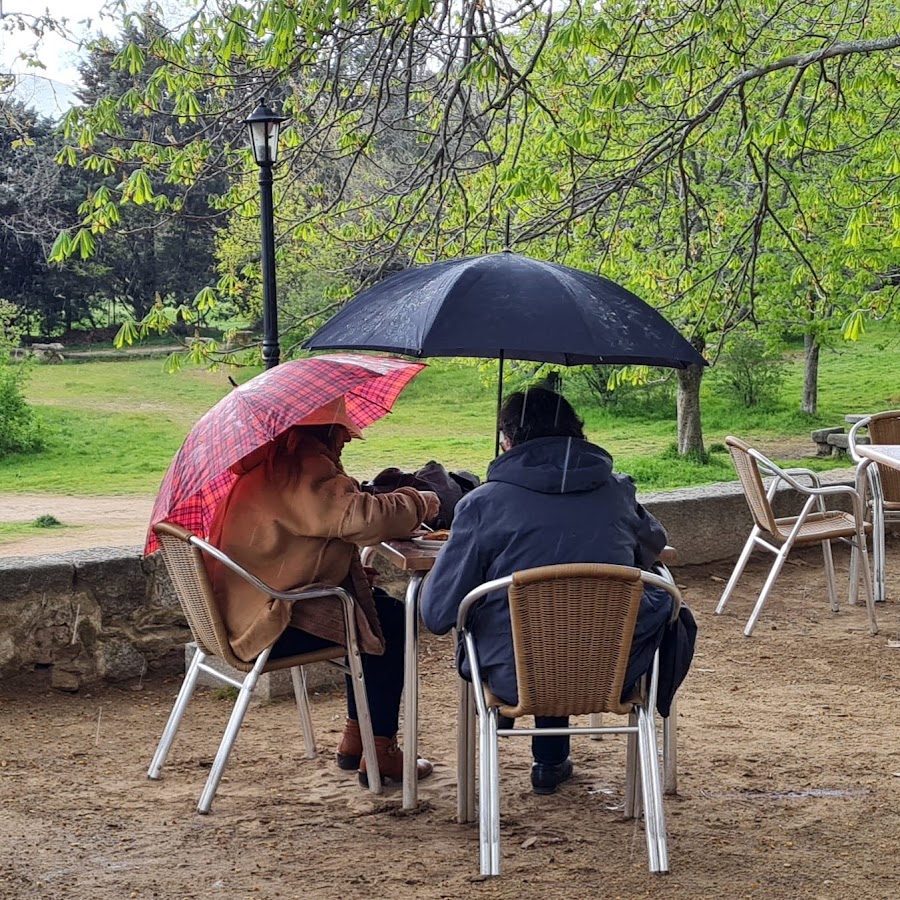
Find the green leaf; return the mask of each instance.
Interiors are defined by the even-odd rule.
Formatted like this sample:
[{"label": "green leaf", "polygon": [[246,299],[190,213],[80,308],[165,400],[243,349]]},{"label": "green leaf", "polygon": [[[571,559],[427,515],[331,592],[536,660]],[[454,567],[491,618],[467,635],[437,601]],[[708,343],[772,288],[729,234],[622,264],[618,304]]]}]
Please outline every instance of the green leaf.
[{"label": "green leaf", "polygon": [[51,249],[49,256],[49,262],[63,262],[69,258],[73,252],[73,242],[71,236],[67,231],[62,231],[57,237]]},{"label": "green leaf", "polygon": [[858,309],[852,312],[845,320],[842,326],[842,337],[848,341],[857,341],[863,334],[865,330],[865,315],[862,310]]},{"label": "green leaf", "polygon": [[127,345],[132,345],[140,339],[140,333],[137,323],[132,319],[128,319],[122,325],[116,335],[113,342],[116,349],[122,349]]}]

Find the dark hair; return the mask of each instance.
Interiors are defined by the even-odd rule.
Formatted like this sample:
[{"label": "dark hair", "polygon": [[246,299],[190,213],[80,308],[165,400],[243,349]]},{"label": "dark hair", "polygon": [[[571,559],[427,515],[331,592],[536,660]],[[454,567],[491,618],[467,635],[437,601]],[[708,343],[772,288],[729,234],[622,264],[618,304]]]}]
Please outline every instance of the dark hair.
[{"label": "dark hair", "polygon": [[510,395],[502,405],[499,416],[498,426],[512,446],[516,446],[526,441],[543,437],[560,436],[584,439],[583,422],[577,415],[572,407],[562,395],[542,388],[532,388],[524,392],[518,392]]}]

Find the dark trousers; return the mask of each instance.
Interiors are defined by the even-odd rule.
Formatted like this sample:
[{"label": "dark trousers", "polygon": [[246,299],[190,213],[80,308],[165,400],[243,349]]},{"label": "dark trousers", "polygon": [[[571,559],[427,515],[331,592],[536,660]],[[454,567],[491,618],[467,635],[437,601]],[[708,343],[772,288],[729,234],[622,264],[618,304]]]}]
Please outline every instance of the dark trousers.
[{"label": "dark trousers", "polygon": [[[403,604],[390,596],[383,589],[376,587],[373,591],[376,609],[386,644],[384,654],[379,656],[362,654],[362,663],[374,735],[382,737],[392,737],[397,733],[399,725],[399,710],[404,678],[405,612]],[[270,658],[277,658],[305,653],[331,646],[330,642],[302,630],[289,626],[275,643]],[[347,717],[356,720],[358,716],[351,678],[347,675]]]},{"label": "dark trousers", "polygon": [[[570,738],[567,734],[562,736],[532,737],[532,754],[536,763],[547,765],[556,765],[565,761],[569,757]],[[569,723],[568,717],[539,717],[535,716],[535,726],[538,728],[567,727]],[[516,720],[501,716],[498,720],[498,727],[506,729],[513,728]]]}]

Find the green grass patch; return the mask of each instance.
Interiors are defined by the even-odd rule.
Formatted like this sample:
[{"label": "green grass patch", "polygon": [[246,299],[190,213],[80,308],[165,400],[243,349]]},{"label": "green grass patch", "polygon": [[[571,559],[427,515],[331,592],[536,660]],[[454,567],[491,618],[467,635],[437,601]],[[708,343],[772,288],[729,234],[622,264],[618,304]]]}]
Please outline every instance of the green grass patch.
[{"label": "green grass patch", "polygon": [[[158,359],[133,359],[109,362],[36,366],[26,394],[46,423],[49,443],[44,453],[0,459],[0,490],[106,495],[155,493],[168,465],[193,423],[231,389],[227,373],[191,368],[166,376]],[[567,377],[566,391],[585,420],[586,434],[614,455],[617,470],[633,474],[641,491],[649,491],[735,479],[733,467],[721,445],[727,433],[739,435],[785,464],[809,466],[818,470],[849,465],[848,459],[816,459],[809,432],[818,427],[844,425],[844,415],[900,407],[900,377],[895,363],[900,342],[896,328],[884,324],[871,328],[860,342],[822,350],[820,365],[820,412],[815,418],[799,413],[803,357],[792,350],[788,376],[779,401],[764,408],[742,409],[728,402],[707,384],[702,395],[704,434],[707,449],[718,447],[705,464],[679,458],[670,451],[677,438],[674,399],[647,408],[619,410],[601,406]],[[348,471],[363,479],[390,465],[414,470],[430,459],[483,476],[493,454],[496,395],[495,366],[482,367],[449,360],[433,360],[400,396],[392,413],[366,430],[366,441],[353,441],[343,452]],[[240,382],[252,376],[256,371],[245,370],[233,375]],[[790,448],[788,456],[776,448]]]},{"label": "green grass patch", "polygon": [[[47,526],[38,524],[40,519],[30,522],[0,522],[0,545],[20,540],[29,537],[46,534]],[[54,528],[67,529],[76,529],[82,526],[71,526],[58,523]]]}]

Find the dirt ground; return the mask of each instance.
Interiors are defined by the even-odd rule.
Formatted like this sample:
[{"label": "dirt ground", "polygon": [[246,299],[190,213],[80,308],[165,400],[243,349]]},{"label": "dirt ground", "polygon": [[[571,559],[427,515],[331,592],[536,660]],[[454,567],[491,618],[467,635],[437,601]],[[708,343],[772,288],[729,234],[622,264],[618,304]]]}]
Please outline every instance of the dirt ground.
[{"label": "dirt ground", "polygon": [[[896,898],[900,871],[900,718],[897,714],[898,575],[879,614],[880,635],[868,635],[863,607],[828,608],[818,552],[799,553],[787,566],[752,638],[740,633],[769,561],[755,560],[723,616],[712,614],[730,567],[726,564],[675,570],[701,627],[694,667],[680,694],[678,796],[666,800],[671,875],[649,876],[642,825],[622,819],[623,739],[577,740],[572,744],[577,776],[552,797],[537,797],[529,789],[527,740],[501,742],[502,876],[485,881],[478,874],[478,826],[455,824],[455,682],[449,638],[424,638],[421,653],[421,751],[436,763],[435,775],[421,785],[419,810],[404,814],[397,791],[375,800],[332,762],[344,714],[339,694],[317,696],[312,706],[320,757],[305,761],[294,706],[288,699],[252,704],[209,817],[196,815],[195,807],[228,713],[228,705],[214,689],[198,690],[159,782],[148,781],[146,769],[179,685],[179,679],[151,680],[70,694],[51,691],[41,670],[0,683],[0,897],[57,900],[152,898],[442,898],[718,898]],[[847,555],[836,551],[841,572],[846,572]],[[888,560],[896,559],[899,542],[888,547]]]},{"label": "dirt ground", "polygon": [[119,547],[143,545],[154,501],[153,496],[121,496],[117,497],[79,496],[37,493],[0,494],[0,522],[30,523],[40,516],[52,514],[64,527],[42,529],[40,533],[14,538],[0,538],[0,557],[37,555],[98,547]]}]

